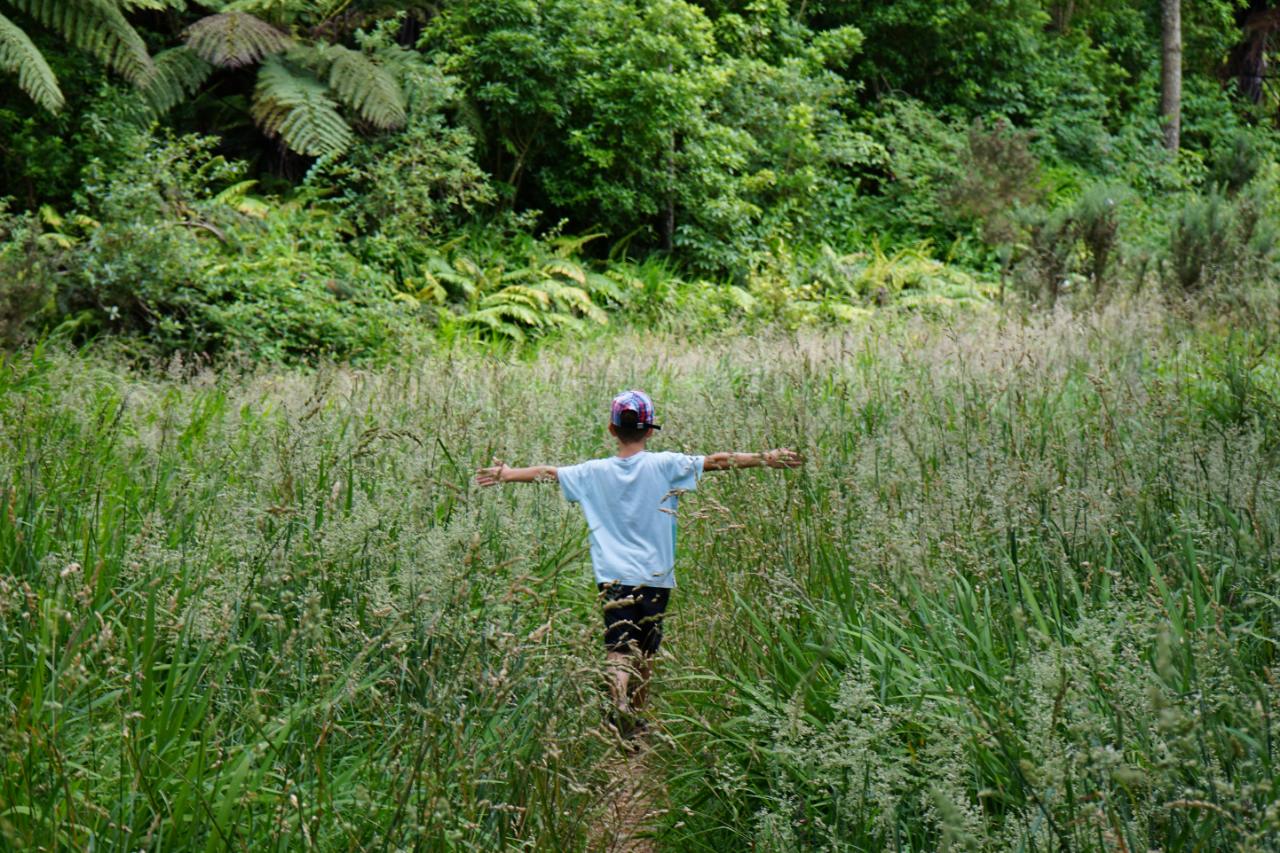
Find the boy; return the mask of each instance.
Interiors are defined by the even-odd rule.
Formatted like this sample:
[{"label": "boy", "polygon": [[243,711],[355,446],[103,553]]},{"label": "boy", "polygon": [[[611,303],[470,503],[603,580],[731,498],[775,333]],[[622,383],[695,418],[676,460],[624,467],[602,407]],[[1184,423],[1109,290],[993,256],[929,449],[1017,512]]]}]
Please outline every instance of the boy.
[{"label": "boy", "polygon": [[609,431],[618,441],[617,455],[564,467],[542,466],[511,468],[502,463],[478,470],[476,480],[481,487],[510,482],[558,482],[565,499],[580,505],[588,522],[591,558],[603,609],[611,697],[621,720],[628,720],[645,705],[652,661],[662,639],[662,621],[674,580],[675,512],[680,492],[694,489],[703,472],[752,467],[795,468],[803,464],[803,458],[787,448],[755,453],[716,453],[704,456],[670,452],[650,453],[645,448],[657,426],[653,402],[643,391],[627,390],[612,399]]}]

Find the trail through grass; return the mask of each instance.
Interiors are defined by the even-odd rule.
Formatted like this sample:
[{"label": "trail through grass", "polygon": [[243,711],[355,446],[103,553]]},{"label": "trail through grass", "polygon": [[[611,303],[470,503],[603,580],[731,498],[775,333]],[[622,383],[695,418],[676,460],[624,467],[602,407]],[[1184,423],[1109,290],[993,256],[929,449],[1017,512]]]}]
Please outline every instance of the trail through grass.
[{"label": "trail through grass", "polygon": [[700,342],[633,337],[549,347],[529,361],[450,351],[407,369],[141,376],[92,358],[35,350],[0,364],[0,834],[8,848],[336,850],[593,849],[618,790],[618,747],[606,730],[598,619],[579,514],[550,486],[477,491],[470,472],[488,459],[557,464],[610,453],[602,413],[618,388],[643,387],[655,397],[663,422],[662,447],[697,452],[795,446],[810,458],[802,472],[733,472],[709,478],[681,504],[678,579],[655,693],[659,729],[641,763],[655,802],[631,797],[652,850],[1274,849],[1280,842],[1275,750],[1280,599],[1280,365],[1268,333],[1187,328],[1147,306],[1023,325],[987,317]]}]

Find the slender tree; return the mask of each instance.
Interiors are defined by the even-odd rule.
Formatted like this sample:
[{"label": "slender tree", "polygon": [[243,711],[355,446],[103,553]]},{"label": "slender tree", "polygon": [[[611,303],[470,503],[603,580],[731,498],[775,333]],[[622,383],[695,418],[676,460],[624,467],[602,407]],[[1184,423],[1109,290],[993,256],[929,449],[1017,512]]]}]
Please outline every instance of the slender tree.
[{"label": "slender tree", "polygon": [[1180,144],[1182,84],[1182,45],[1180,0],[1161,0],[1162,42],[1162,82],[1161,114],[1164,125],[1164,139],[1166,148],[1176,152]]}]

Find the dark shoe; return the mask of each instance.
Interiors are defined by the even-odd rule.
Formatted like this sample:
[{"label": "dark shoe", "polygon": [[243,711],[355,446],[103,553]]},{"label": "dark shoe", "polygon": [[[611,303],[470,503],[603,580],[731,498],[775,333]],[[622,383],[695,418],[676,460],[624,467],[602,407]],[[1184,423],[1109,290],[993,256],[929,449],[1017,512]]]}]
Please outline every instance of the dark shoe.
[{"label": "dark shoe", "polygon": [[648,723],[642,718],[630,713],[614,708],[609,711],[607,717],[607,724],[618,736],[624,742],[634,741],[648,732]]}]

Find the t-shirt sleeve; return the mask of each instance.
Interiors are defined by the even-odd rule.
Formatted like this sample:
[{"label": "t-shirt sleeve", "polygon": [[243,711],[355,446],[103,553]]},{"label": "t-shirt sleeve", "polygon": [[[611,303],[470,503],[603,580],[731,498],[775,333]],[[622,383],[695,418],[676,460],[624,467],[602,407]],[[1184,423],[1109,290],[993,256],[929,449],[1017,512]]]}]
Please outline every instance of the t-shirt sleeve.
[{"label": "t-shirt sleeve", "polygon": [[557,467],[557,477],[563,497],[570,502],[581,502],[587,470],[585,463],[568,466]]},{"label": "t-shirt sleeve", "polygon": [[671,489],[688,490],[696,490],[697,483],[703,472],[704,456],[700,455],[689,455],[678,453],[669,453],[666,462],[667,476]]}]

